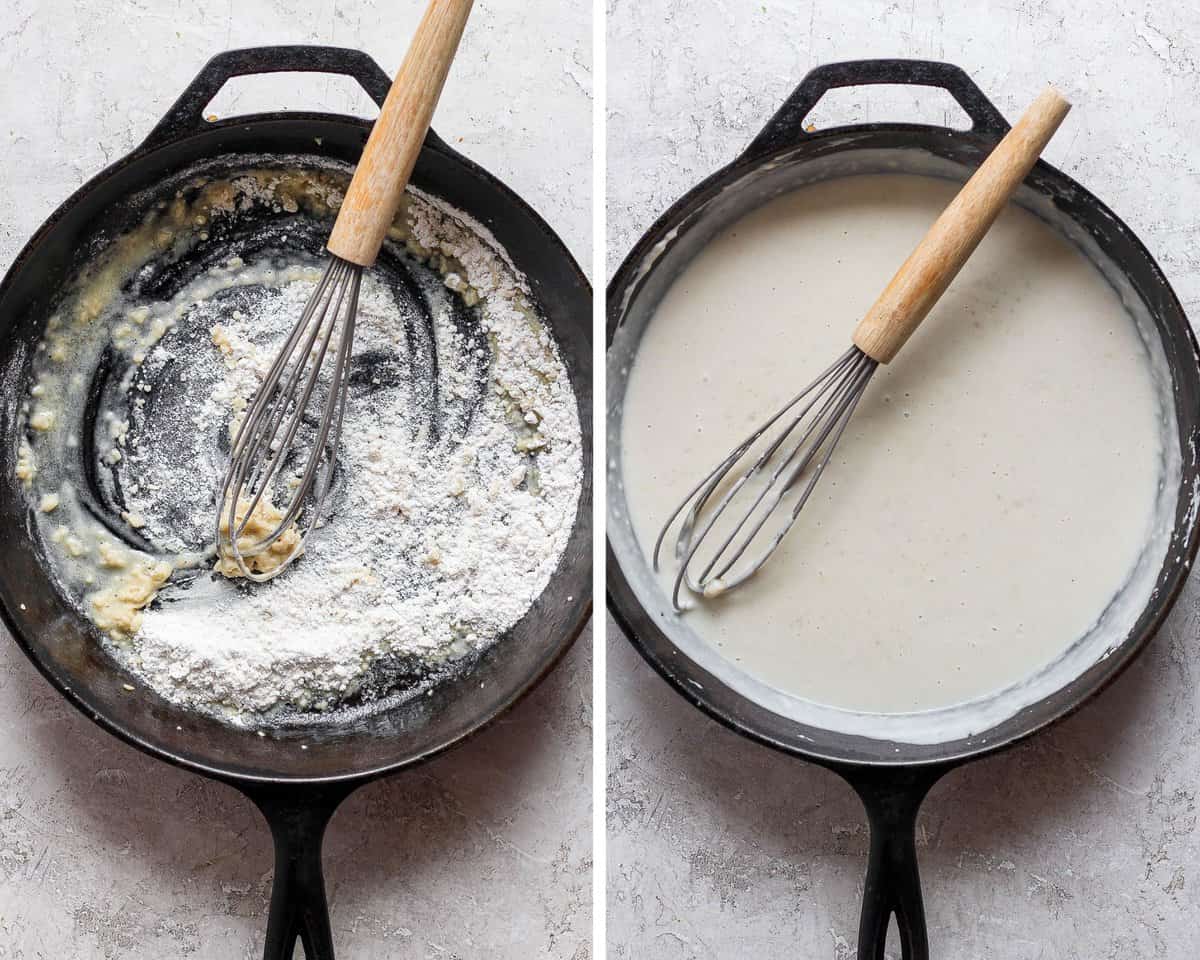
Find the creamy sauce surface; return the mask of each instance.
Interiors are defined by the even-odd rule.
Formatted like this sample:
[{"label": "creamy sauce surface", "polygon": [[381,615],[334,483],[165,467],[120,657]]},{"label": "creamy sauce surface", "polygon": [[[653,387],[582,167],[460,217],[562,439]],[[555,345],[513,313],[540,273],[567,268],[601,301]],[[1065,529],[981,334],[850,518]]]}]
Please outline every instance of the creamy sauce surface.
[{"label": "creamy sauce surface", "polygon": [[[985,696],[1032,676],[1091,630],[1130,576],[1151,541],[1172,417],[1164,408],[1146,344],[1115,292],[1081,254],[1033,215],[1010,206],[941,301],[893,363],[876,372],[822,482],[779,552],[748,584],[682,614],[689,627],[750,675],[789,694],[846,710],[885,713],[935,709]],[[872,174],[809,186],[774,200],[716,236],[673,283],[643,335],[623,398],[622,479],[633,528],[646,555],[675,505],[730,449],[849,347],[854,325],[956,191],[955,184],[913,176]],[[676,569],[668,549],[660,579],[667,595]]]}]

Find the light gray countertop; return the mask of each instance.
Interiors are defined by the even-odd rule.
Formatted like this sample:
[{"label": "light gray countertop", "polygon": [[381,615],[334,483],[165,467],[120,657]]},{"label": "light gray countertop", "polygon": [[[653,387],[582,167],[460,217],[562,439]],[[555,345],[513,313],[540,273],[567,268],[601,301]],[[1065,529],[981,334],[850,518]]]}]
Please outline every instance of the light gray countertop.
[{"label": "light gray countertop", "polygon": [[[63,701],[6,638],[0,649],[0,874],[0,958],[249,958],[260,956],[272,862],[267,831],[255,809],[236,792],[152,760],[103,733]],[[327,879],[339,956],[374,960],[396,957],[584,960],[591,956],[591,643],[589,630],[545,683],[500,723],[442,759],[360,790],[337,813],[326,839]],[[249,0],[211,4],[166,0],[6,0],[0,27],[0,271],[39,225],[77,186],[135,146],[211,55],[226,48],[283,42],[327,43],[367,49],[389,73],[396,69],[424,4],[418,0]],[[590,3],[585,0],[478,0],[434,125],[451,144],[505,180],[551,223],[586,270],[591,258],[591,138]],[[365,113],[371,105],[351,80],[287,76],[230,85],[209,109],[223,116],[279,107]]]},{"label": "light gray countertop", "polygon": [[[1011,118],[1050,80],[1061,86],[1077,106],[1047,157],[1086,185],[1129,223],[1159,260],[1191,314],[1200,306],[1198,133],[1200,93],[1194,38],[1200,35],[1200,11],[1191,6],[1093,0],[952,4],[928,0],[898,3],[769,2],[755,3],[609,0],[608,192],[610,271],[655,218],[689,187],[737,155],[811,66],[824,62],[873,56],[908,56],[957,62]],[[1160,635],[1115,686],[1082,712],[1024,746],[951,773],[934,789],[923,810],[918,840],[934,956],[949,958],[1190,958],[1200,950],[1200,836],[1197,832],[1200,587],[1193,578]],[[867,839],[861,805],[837,776],[746,741],[702,716],[653,674],[610,621],[608,645],[609,956],[643,960],[678,958],[851,958],[854,954]],[[818,126],[863,119],[953,120],[955,107],[930,93],[876,88],[843,91],[822,104],[812,118]]]}]

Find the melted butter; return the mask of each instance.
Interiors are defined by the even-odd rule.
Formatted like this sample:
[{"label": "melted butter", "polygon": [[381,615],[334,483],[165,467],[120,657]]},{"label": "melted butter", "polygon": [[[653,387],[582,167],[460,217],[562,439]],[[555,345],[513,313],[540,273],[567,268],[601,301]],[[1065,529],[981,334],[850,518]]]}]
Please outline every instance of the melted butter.
[{"label": "melted butter", "polygon": [[[27,406],[15,473],[43,513],[55,512],[56,524],[45,539],[57,553],[55,568],[73,591],[82,595],[83,607],[100,629],[116,641],[127,641],[140,628],[142,612],[176,569],[192,569],[206,562],[212,551],[158,557],[113,541],[112,534],[80,505],[77,494],[63,476],[62,465],[77,454],[79,439],[75,431],[84,418],[85,391],[81,388],[103,351],[113,349],[132,361],[121,391],[130,392],[136,367],[196,299],[204,299],[232,286],[262,282],[266,278],[246,269],[240,258],[232,258],[167,303],[124,305],[121,287],[145,264],[159,256],[181,257],[209,237],[206,228],[216,216],[253,203],[266,203],[291,213],[302,209],[313,216],[327,217],[341,205],[342,187],[337,177],[320,171],[265,170],[246,171],[229,180],[198,180],[163,206],[151,212],[144,221],[104,249],[76,275],[59,311],[48,319],[42,340],[37,345],[30,396],[38,402],[31,412]],[[98,434],[97,458],[104,464],[120,462],[128,424],[108,415],[108,429]],[[312,267],[295,266],[282,279],[316,278]],[[144,525],[139,515],[126,513],[121,516],[134,531]]]},{"label": "melted butter", "polygon": [[89,612],[96,625],[114,640],[125,641],[134,636],[141,627],[144,608],[154,599],[159,589],[168,579],[173,571],[172,565],[164,561],[156,561],[142,554],[131,558],[119,567],[123,572],[122,576],[113,580],[111,585],[88,595]]},{"label": "melted butter", "polygon": [[[278,527],[284,516],[283,512],[266,498],[260,499],[247,519],[248,500],[240,498],[235,511],[235,521],[239,526],[246,521],[242,536],[238,538],[238,549],[247,568],[253,572],[262,574],[271,573],[286,563],[301,543],[301,536],[293,523],[266,549],[257,553],[249,553]],[[233,580],[244,576],[227,539],[221,541],[218,558],[213,570]],[[230,531],[228,510],[222,510],[220,521],[220,532],[228,539]]]}]

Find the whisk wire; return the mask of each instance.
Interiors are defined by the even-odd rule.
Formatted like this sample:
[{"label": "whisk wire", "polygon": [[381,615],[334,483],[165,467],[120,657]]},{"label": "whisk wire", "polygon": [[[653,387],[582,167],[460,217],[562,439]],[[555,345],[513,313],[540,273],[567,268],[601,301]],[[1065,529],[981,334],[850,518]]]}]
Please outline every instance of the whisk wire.
[{"label": "whisk wire", "polygon": [[[336,450],[341,432],[348,390],[349,368],[361,281],[361,268],[332,256],[297,322],[267,372],[235,436],[229,466],[221,489],[216,541],[227,549],[243,576],[260,582],[271,578],[300,553],[320,514],[332,484]],[[246,545],[242,541],[262,501],[271,502],[271,494],[306,417],[306,412],[320,383],[335,336],[337,340],[320,418],[304,464],[287,502],[267,534]],[[311,521],[301,530],[290,554],[265,572],[253,570],[248,561],[270,549],[304,515]]]},{"label": "whisk wire", "polygon": [[661,549],[667,534],[675,521],[690,503],[696,498],[693,508],[684,519],[680,537],[689,534],[695,516],[720,484],[730,469],[754,444],[761,436],[803,398],[820,386],[823,381],[841,368],[853,352],[849,350],[799,393],[790,400],[743,442],[737,446],[698,483],[692,488],[666,520],[656,539],[652,556],[654,570],[659,570]]},{"label": "whisk wire", "polygon": [[[684,586],[694,594],[709,596],[730,590],[755,574],[769,559],[798,518],[824,472],[878,363],[855,347],[851,348],[728,454],[683,500],[665,523],[656,541],[653,560],[657,569],[660,547],[673,524],[683,514],[674,550],[680,566],[673,583],[672,602],[677,611],[683,608],[680,595]],[[771,474],[695,577],[690,569],[703,543],[749,481],[765,472],[772,465]],[[773,534],[762,552],[733,577],[729,575],[777,512],[787,494],[807,471],[807,482],[781,528]],[[711,508],[708,502],[754,445],[791,411],[791,417],[750,466],[740,473]],[[791,438],[786,455],[778,456]]]},{"label": "whisk wire", "polygon": [[[792,513],[791,520],[775,537],[767,551],[767,556],[791,527],[821,476],[860,393],[859,380],[863,372],[859,369],[851,378],[839,382],[822,405],[817,415],[804,431],[788,456],[780,463],[734,530],[715,553],[699,578],[701,584],[713,580],[722,580],[737,561],[741,558],[795,482],[824,450],[824,455],[811,475],[804,491]],[[773,494],[766,507],[735,553],[710,577],[713,568],[735,539],[737,534],[758,510],[759,506],[768,498],[768,494]],[[736,581],[726,582],[726,589],[745,579],[761,565],[761,560]],[[804,419],[801,413],[784,435],[788,434]],[[834,442],[826,446],[826,441],[836,428]],[[754,473],[760,472],[766,461],[755,466]],[[808,442],[819,427],[820,431],[813,443]],[[782,440],[771,447],[772,456]],[[787,476],[783,483],[778,482],[786,470]],[[816,405],[816,397],[805,410]]]},{"label": "whisk wire", "polygon": [[[321,325],[310,327],[310,320],[323,301],[327,303],[326,292],[336,278],[339,265],[331,260],[326,266],[319,281],[310,295],[300,318],[290,332],[288,338],[274,358],[255,399],[261,396],[274,396],[274,392],[294,354],[297,342],[307,334],[305,352],[309,351]],[[233,454],[235,458],[241,451],[242,444],[252,442],[252,432],[246,428],[250,424],[260,424],[262,419],[270,408],[265,405],[252,404],[251,411],[244,420],[234,444]]]},{"label": "whisk wire", "polygon": [[[676,557],[681,561],[676,593],[680,584],[685,581],[692,592],[702,593],[713,568],[773,488],[780,474],[788,465],[820,421],[824,409],[801,436],[789,457],[779,464],[769,482],[761,487],[758,495],[694,582],[688,574],[691,561],[702,542],[746,483],[761,473],[782,445],[824,395],[820,390],[810,390],[811,398],[792,419],[789,425],[763,452],[749,469],[742,473],[707,516],[707,521],[698,536],[692,537],[696,522],[705,504],[700,499],[690,510],[681,529],[676,546]],[[844,357],[813,385],[820,387],[827,379],[836,378],[850,361],[849,357]],[[768,516],[769,511],[744,541],[742,548],[736,552],[732,562],[741,556]],[[765,428],[755,434],[761,436]],[[730,563],[722,569],[727,572]],[[717,485],[724,479],[718,478]],[[771,422],[781,418],[776,416]]]},{"label": "whisk wire", "polygon": [[[336,356],[333,378],[338,387],[334,392],[332,402],[325,406],[318,436],[314,442],[314,450],[324,451],[324,457],[311,456],[301,481],[301,489],[316,489],[312,506],[313,517],[319,517],[332,482],[336,451],[340,438],[349,387],[349,360],[356,321],[361,273],[353,270],[349,285],[349,304]],[[297,517],[303,502],[297,498],[285,515],[284,523]],[[319,483],[315,483],[317,473],[323,463],[324,469]]]},{"label": "whisk wire", "polygon": [[[332,328],[325,321],[333,289],[329,282],[336,282],[337,263],[330,263],[312,294],[298,322],[276,358],[259,388],[234,442],[231,460],[236,467],[234,488],[251,490],[252,496],[232,538],[236,540],[242,536],[251,516],[261,500],[279,464],[279,458],[271,455],[269,447],[278,431],[284,417],[293,406],[296,390],[317,336],[325,329],[327,338]],[[288,446],[299,426],[300,417],[293,417],[287,434],[277,447],[280,451]],[[286,385],[281,391],[278,384],[288,369],[292,365]],[[323,302],[324,306],[316,325],[309,323]],[[265,540],[256,545],[255,552],[263,551],[271,545]],[[295,362],[297,344],[307,331],[307,336]],[[264,445],[268,445],[268,456],[259,456]],[[252,467],[253,471],[248,480],[245,472]],[[319,372],[319,363],[313,366],[313,372]],[[300,403],[306,405],[307,395]],[[231,519],[230,530],[235,530]]]},{"label": "whisk wire", "polygon": [[[784,410],[756,432],[750,445],[785,412],[808,393],[813,393],[812,398],[793,418],[790,424],[767,448],[759,457],[750,469],[742,474],[715,507],[706,526],[697,539],[703,538],[716,522],[719,516],[748,480],[758,475],[809,412],[820,400],[823,395],[821,391],[812,389],[823,384],[826,379],[837,377],[850,362],[851,358],[848,354],[835,364],[804,393],[795,398]],[[689,512],[681,531],[676,551],[678,559],[688,552],[688,546],[691,542],[695,522],[706,498],[698,501]],[[764,486],[748,512],[731,533],[725,545],[734,538],[772,488],[770,484]],[[772,477],[772,485],[820,421],[819,416],[801,437],[791,456],[780,464]],[[701,578],[711,569],[711,563]],[[719,478],[714,487],[721,483]]]},{"label": "whisk wire", "polygon": [[[282,451],[289,450],[304,419],[302,411],[306,410],[319,380],[321,370],[334,332],[345,291],[334,283],[320,321],[313,328],[313,333],[297,356],[285,389],[270,399],[264,409],[274,408],[276,412],[269,432],[262,433],[249,451],[249,461],[257,464],[247,488],[256,492],[251,510],[269,487],[269,483],[283,462]],[[294,498],[273,536],[277,536],[295,517],[301,502]],[[290,418],[282,440],[276,440],[276,434],[289,409],[296,413]],[[307,369],[308,375],[299,400],[295,400],[296,387]],[[319,441],[312,446],[313,454],[322,453],[323,449]],[[313,342],[320,334],[320,345],[314,349]],[[242,523],[239,534],[249,521],[248,516]],[[305,483],[311,479],[306,469]],[[269,537],[259,544],[268,545]],[[265,444],[265,455],[259,457]]]},{"label": "whisk wire", "polygon": [[[873,372],[873,366],[867,366],[858,371],[828,406],[833,408],[820,434],[802,459],[791,467],[786,480],[781,484],[768,508],[732,558],[716,573],[715,579],[724,581],[723,590],[742,582],[761,567],[795,523],[824,472],[860,398],[867,381]],[[754,540],[768,518],[779,505],[798,479],[816,459],[820,451],[824,451],[791,512],[791,518],[774,536],[764,553],[751,567],[735,580],[726,580],[728,572]]]}]

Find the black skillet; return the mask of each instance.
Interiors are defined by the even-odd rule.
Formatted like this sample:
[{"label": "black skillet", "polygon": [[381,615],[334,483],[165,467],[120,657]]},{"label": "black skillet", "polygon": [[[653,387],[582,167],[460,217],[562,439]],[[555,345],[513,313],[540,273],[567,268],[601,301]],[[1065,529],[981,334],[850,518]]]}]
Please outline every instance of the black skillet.
[{"label": "black skillet", "polygon": [[[1184,582],[1200,541],[1190,504],[1200,473],[1195,457],[1200,433],[1200,364],[1196,340],[1183,310],[1157,264],[1133,233],[1101,202],[1060,171],[1039,161],[1015,199],[1072,238],[1114,286],[1128,285],[1162,344],[1172,380],[1183,462],[1172,539],[1153,594],[1124,641],[1106,658],[1081,671],[1056,691],[989,728],[950,742],[917,744],[862,737],[827,730],[772,710],[737,688],[725,666],[705,668],[685,652],[681,637],[672,637],[643,553],[630,526],[621,486],[621,408],[626,379],[640,336],[662,294],[698,250],[721,229],[772,197],[806,183],[858,173],[915,172],[963,182],[1009,128],[1002,116],[961,69],[947,64],[904,60],[877,60],[830,64],[812,70],[741,156],[687,193],[646,232],[615,275],[608,289],[608,604],[633,645],[687,700],[717,720],[756,741],[827,767],[847,780],[865,804],[871,838],[858,945],[859,960],[883,960],[889,920],[895,914],[905,960],[924,960],[929,954],[914,837],[917,812],[931,786],[948,771],[968,761],[1010,745],[1071,713],[1110,683],[1140,651],[1164,619]],[[904,84],[947,89],[973,122],[965,131],[916,124],[874,123],[806,132],[803,121],[827,90],[866,84]]]},{"label": "black skillet", "polygon": [[354,164],[365,142],[371,123],[346,116],[306,113],[263,114],[207,123],[200,113],[227,80],[240,75],[295,71],[349,75],[381,105],[391,81],[371,58],[352,49],[294,46],[230,51],[212,59],[140,146],[83,186],[53,214],[22,250],[0,287],[0,375],[5,385],[0,420],[4,441],[0,451],[0,614],[17,643],[58,690],[96,723],[152,756],[233,785],[253,800],[271,826],[277,856],[265,951],[268,960],[291,957],[297,937],[311,960],[332,959],[333,949],[320,860],[323,832],[338,803],[364,783],[431,757],[486,725],[539,682],[578,636],[590,613],[591,539],[591,303],[590,287],[570,255],[543,220],[507,187],[429,132],[411,180],[415,185],[466,212],[489,228],[525,275],[568,368],[583,425],[584,482],[573,532],[556,572],[532,608],[508,635],[474,661],[440,679],[419,696],[387,698],[384,707],[349,720],[300,724],[259,735],[171,705],[141,688],[133,695],[123,684],[137,684],[101,650],[92,627],[67,602],[47,573],[25,498],[14,476],[18,406],[27,387],[31,349],[66,278],[97,247],[163,195],[171,197],[180,170],[267,163],[283,154]]}]

